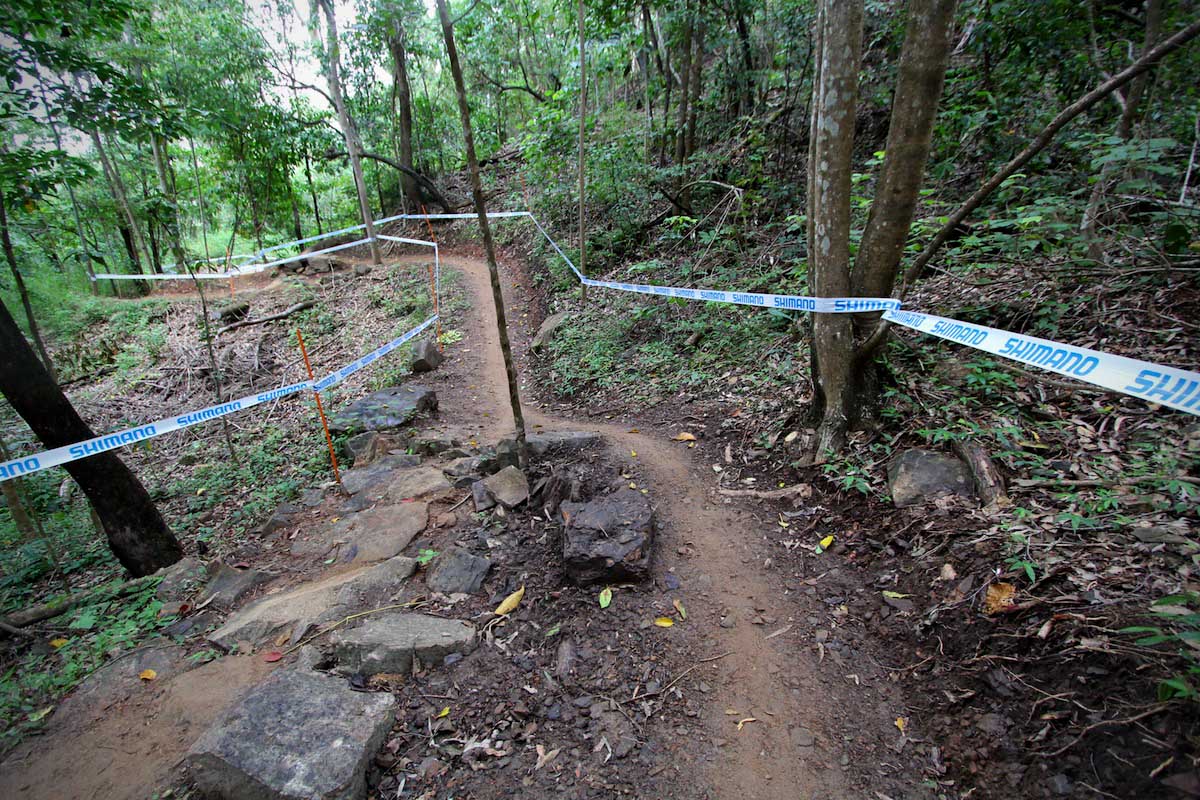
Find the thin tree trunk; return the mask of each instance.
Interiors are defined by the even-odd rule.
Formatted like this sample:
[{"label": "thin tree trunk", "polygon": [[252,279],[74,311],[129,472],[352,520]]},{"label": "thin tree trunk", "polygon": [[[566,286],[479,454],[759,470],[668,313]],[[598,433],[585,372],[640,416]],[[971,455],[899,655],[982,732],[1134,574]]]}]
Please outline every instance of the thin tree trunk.
[{"label": "thin tree trunk", "polygon": [[957,0],[910,0],[886,145],[886,154],[868,220],[854,265],[852,288],[854,296],[887,297],[892,291],[918,200],[932,139],[933,129],[951,48],[951,35]]},{"label": "thin tree trunk", "polygon": [[[579,0],[577,10],[580,74],[580,95],[577,166],[578,190],[578,214],[579,268],[581,273],[587,276],[586,261],[587,241],[585,224],[586,154],[585,148],[586,132],[587,97],[586,46],[586,33],[584,0]],[[587,285],[581,287],[581,295],[583,302],[587,301]]]},{"label": "thin tree trunk", "polygon": [[[70,181],[65,182],[71,206],[73,219],[80,244],[81,251],[80,260],[89,278],[90,291],[95,294],[99,291],[94,277],[95,272],[92,266],[92,254],[86,239],[77,197],[73,186]],[[53,115],[46,115],[56,149],[63,150],[63,144],[56,120]],[[48,107],[49,103],[43,84],[39,84],[44,106]]]},{"label": "thin tree trunk", "polygon": [[703,86],[704,43],[706,31],[706,24],[703,16],[705,3],[701,0],[698,7],[694,38],[694,53],[692,57],[690,83],[691,97],[689,101],[686,136],[685,159],[691,156],[695,151],[695,141],[698,112]]},{"label": "thin tree trunk", "polygon": [[201,221],[202,238],[206,262],[212,258],[207,237],[207,212],[195,148],[194,139],[189,136],[189,146],[199,208]]},{"label": "thin tree trunk", "polygon": [[454,38],[453,28],[445,0],[437,0],[437,7],[456,91],[463,133],[468,166],[471,177],[474,205],[479,218],[497,319],[498,333],[507,376],[510,402],[514,420],[519,462],[522,469],[527,468],[528,460],[524,420],[520,400],[518,380],[512,356],[507,328],[504,304],[495,255],[495,249],[486,212],[478,161],[476,156],[465,87]]},{"label": "thin tree trunk", "polygon": [[[746,6],[739,1],[734,9],[736,29],[741,50],[742,64],[741,89],[739,103],[739,114],[745,116],[752,115],[754,110],[754,62],[748,24],[746,20]],[[785,88],[784,97],[788,96]],[[749,11],[753,15],[753,7]]]},{"label": "thin tree trunk", "polygon": [[170,206],[168,219],[163,223],[168,243],[176,262],[176,272],[187,272],[187,258],[180,236],[177,198],[169,176],[169,155],[166,142],[156,133],[151,133],[152,154],[160,192]]},{"label": "thin tree trunk", "polygon": [[[1097,231],[1103,199],[1115,165],[1110,161],[1103,166],[1091,193],[1080,226],[1080,234],[1086,243],[1089,258],[1098,262],[1104,262],[1104,249]],[[1135,124],[1140,115],[1141,101],[1150,82],[1151,74],[1149,70],[1140,74],[1130,82],[1128,91],[1121,105],[1122,111],[1114,135],[1123,142],[1132,138]],[[1162,0],[1147,0],[1142,53],[1152,48],[1161,35],[1162,21]]]},{"label": "thin tree trunk", "polygon": [[375,238],[373,219],[361,162],[362,146],[357,129],[351,117],[343,94],[340,73],[340,49],[332,0],[315,0],[325,15],[327,31],[326,72],[327,82],[346,144],[349,155],[363,221],[373,264],[378,265],[382,263],[379,248]]},{"label": "thin tree trunk", "polygon": [[318,199],[312,177],[309,153],[306,145],[304,152],[304,166],[307,185],[311,199],[317,235],[321,235],[323,232]]},{"label": "thin tree trunk", "polygon": [[111,192],[121,214],[125,219],[134,246],[131,250],[131,256],[137,271],[142,274],[145,270],[140,255],[145,254],[149,259],[149,252],[129,203],[124,183],[107,153],[100,136],[96,130],[91,130],[89,134],[104,173],[108,181]]},{"label": "thin tree trunk", "polygon": [[[6,505],[22,540],[32,542],[44,537],[44,531],[40,525],[34,522],[36,511],[31,504],[27,505],[28,494],[24,479],[16,476],[0,483]],[[6,443],[0,438],[0,458],[6,462],[10,460],[11,456]],[[47,553],[52,554],[54,549],[48,545]]]},{"label": "thin tree trunk", "polygon": [[[178,561],[183,555],[181,546],[170,530],[142,484],[115,454],[109,451],[71,462],[64,466],[85,493],[101,521],[111,549],[125,568],[135,577],[141,577]],[[6,307],[0,302],[0,391],[47,448],[56,448],[92,438],[96,435],[82,419],[29,347]]]},{"label": "thin tree trunk", "polygon": [[[399,130],[399,148],[398,159],[401,164],[411,170],[415,169],[413,162],[413,129],[411,103],[411,90],[407,67],[406,33],[400,19],[395,18],[388,41],[393,61],[394,89],[393,97],[396,103],[396,117]],[[400,178],[403,192],[410,206],[415,210],[420,208],[422,201],[418,184],[412,176],[402,172]]]},{"label": "thin tree trunk", "polygon": [[[850,197],[854,130],[860,62],[863,19],[862,0],[821,0],[818,7],[819,79],[814,85],[812,158],[808,166],[811,192],[807,200],[812,233],[808,244],[810,290],[815,297],[848,296],[850,289],[849,239],[851,215]],[[813,341],[814,408],[820,415],[814,458],[820,460],[843,445],[856,400],[853,366],[854,343],[852,321],[846,314],[814,314],[812,319]]]},{"label": "thin tree trunk", "polygon": [[7,199],[0,188],[0,240],[6,260],[14,279],[30,331],[30,335],[34,342],[44,367],[52,380],[57,382],[56,374],[33,311],[25,282],[19,269],[11,239],[7,215]]},{"label": "thin tree trunk", "polygon": [[[675,164],[683,165],[687,155],[686,131],[690,93],[691,62],[693,23],[692,9],[690,0],[685,4],[685,25],[681,50],[684,60],[680,71],[681,79],[677,113],[677,120],[674,137],[674,148]],[[677,189],[686,182],[684,177],[680,176],[677,185]]]}]

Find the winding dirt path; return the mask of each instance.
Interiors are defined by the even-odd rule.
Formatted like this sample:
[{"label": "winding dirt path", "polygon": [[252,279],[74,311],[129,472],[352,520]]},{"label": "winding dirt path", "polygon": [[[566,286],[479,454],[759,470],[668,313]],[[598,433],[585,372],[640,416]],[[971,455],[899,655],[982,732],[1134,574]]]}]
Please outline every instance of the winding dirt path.
[{"label": "winding dirt path", "polygon": [[[689,620],[699,622],[703,640],[714,655],[726,653],[708,672],[715,684],[705,719],[716,748],[703,743],[688,755],[706,761],[704,786],[679,787],[683,797],[711,796],[725,800],[795,800],[800,797],[852,797],[841,769],[829,764],[829,751],[793,735],[792,726],[815,731],[832,729],[837,711],[811,676],[818,673],[817,661],[809,652],[788,652],[785,639],[766,640],[770,631],[747,622],[755,610],[780,608],[780,588],[762,572],[747,542],[759,525],[744,509],[717,498],[708,488],[712,481],[665,432],[655,435],[630,430],[629,426],[559,418],[545,414],[528,400],[528,376],[522,376],[523,404],[528,429],[595,431],[605,436],[617,458],[632,462],[634,453],[656,505],[663,530],[658,567],[672,566],[704,591],[690,593]],[[472,360],[478,359],[478,410],[488,412],[482,435],[493,438],[512,434],[513,426],[486,264],[477,259],[443,255],[443,264],[460,272],[471,308],[464,314]],[[510,324],[529,308],[528,299],[518,298],[511,275],[501,277]],[[721,627],[720,620],[727,610],[736,621],[732,627]],[[736,721],[751,717],[757,720],[736,731]]]}]

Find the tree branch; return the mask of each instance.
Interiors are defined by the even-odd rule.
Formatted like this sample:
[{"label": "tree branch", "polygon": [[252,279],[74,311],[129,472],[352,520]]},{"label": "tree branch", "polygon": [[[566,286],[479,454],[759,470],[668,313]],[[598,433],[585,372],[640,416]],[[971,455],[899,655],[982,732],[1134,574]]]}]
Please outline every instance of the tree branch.
[{"label": "tree branch", "polygon": [[[415,170],[411,169],[388,157],[375,153],[363,151],[361,157],[383,163],[417,180],[426,190],[431,199],[441,207],[446,213],[451,213],[454,208],[444,197],[433,182],[429,178]],[[342,151],[330,150],[325,153],[326,159],[347,158],[348,154]]]}]

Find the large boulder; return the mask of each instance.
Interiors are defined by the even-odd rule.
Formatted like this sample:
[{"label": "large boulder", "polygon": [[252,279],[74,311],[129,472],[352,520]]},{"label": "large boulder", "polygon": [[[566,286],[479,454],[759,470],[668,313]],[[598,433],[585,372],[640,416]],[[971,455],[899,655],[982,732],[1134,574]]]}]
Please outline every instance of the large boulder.
[{"label": "large boulder", "polygon": [[437,411],[437,395],[431,388],[417,385],[406,385],[386,388],[369,395],[340,410],[329,418],[329,429],[336,433],[349,433],[369,430],[384,431],[402,427],[422,412],[433,414]]},{"label": "large boulder", "polygon": [[422,339],[413,345],[410,366],[413,373],[423,373],[435,370],[444,360],[444,356],[432,339]]},{"label": "large boulder", "polygon": [[185,557],[176,563],[158,570],[155,575],[162,578],[156,590],[157,598],[165,602],[181,602],[191,596],[207,579],[207,569],[203,563],[193,557]]},{"label": "large boulder", "polygon": [[638,581],[649,577],[654,533],[654,513],[647,498],[637,491],[625,488],[586,503],[563,502],[560,508],[565,524],[563,547],[564,566],[568,576],[579,583]]},{"label": "large boulder", "polygon": [[332,556],[343,562],[377,562],[399,555],[428,524],[428,504],[420,501],[377,506],[345,517],[310,534],[299,533],[293,541],[290,553],[299,556]]},{"label": "large boulder", "polygon": [[185,758],[191,778],[203,796],[241,800],[358,800],[366,796],[366,770],[394,721],[395,700],[390,694],[356,692],[340,679],[301,669],[278,670],[235,703],[194,743]]},{"label": "large boulder", "polygon": [[434,559],[426,577],[426,584],[430,590],[447,594],[478,592],[492,564],[489,559],[475,555],[459,547],[451,547]]},{"label": "large boulder", "polygon": [[414,656],[426,665],[438,661],[452,653],[467,654],[476,646],[475,628],[465,622],[415,613],[396,612],[373,615],[357,628],[337,631],[330,637],[338,671],[344,674],[406,674],[412,671]]},{"label": "large boulder", "polygon": [[888,465],[889,488],[894,504],[898,507],[906,507],[949,495],[964,497],[974,497],[973,478],[967,465],[957,458],[924,449],[914,448],[903,452]]},{"label": "large boulder", "polygon": [[561,312],[547,317],[543,322],[533,339],[530,346],[531,352],[538,354],[543,352],[553,339],[561,327],[574,315],[570,312]]},{"label": "large boulder", "polygon": [[343,618],[355,612],[391,601],[417,569],[417,561],[397,556],[382,563],[333,576],[292,589],[264,596],[229,617],[224,624],[206,637],[211,644],[228,651],[240,642],[249,642],[253,647],[271,641],[286,632],[291,643],[299,641],[313,626]]},{"label": "large boulder", "polygon": [[209,564],[208,568],[209,578],[196,605],[211,605],[216,609],[228,611],[233,608],[257,588],[267,583],[276,577],[273,573],[252,569],[240,569],[217,561]]},{"label": "large boulder", "polygon": [[364,466],[358,466],[358,460],[355,467],[341,474],[342,487],[351,495],[355,495],[366,489],[393,477],[393,473],[402,469],[418,466],[422,460],[419,456],[407,454],[388,455],[378,460],[371,461]]}]

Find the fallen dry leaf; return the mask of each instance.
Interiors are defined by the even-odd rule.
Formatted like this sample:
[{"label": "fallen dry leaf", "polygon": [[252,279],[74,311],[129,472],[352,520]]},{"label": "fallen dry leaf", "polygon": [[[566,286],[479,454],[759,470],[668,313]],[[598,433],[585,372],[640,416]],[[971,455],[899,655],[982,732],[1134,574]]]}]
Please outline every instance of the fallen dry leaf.
[{"label": "fallen dry leaf", "polygon": [[696,441],[696,436],[688,432],[682,432],[673,437],[673,441],[686,442],[692,442]]},{"label": "fallen dry leaf", "polygon": [[686,620],[687,616],[686,610],[683,604],[680,600],[677,599],[673,601],[673,605],[682,620]]},{"label": "fallen dry leaf", "polygon": [[903,717],[897,717],[894,723],[901,733],[904,734],[906,730],[908,723],[907,719]]},{"label": "fallen dry leaf", "polygon": [[269,663],[279,662],[283,657],[283,653],[277,649],[264,654],[263,661]]},{"label": "fallen dry leaf", "polygon": [[745,724],[752,722],[757,722],[758,720],[752,717],[748,717],[742,719],[737,722],[737,730],[740,731],[742,730]]},{"label": "fallen dry leaf", "polygon": [[672,627],[674,624],[674,620],[669,617],[659,617],[654,620],[654,625],[665,628]]},{"label": "fallen dry leaf", "polygon": [[59,649],[67,644],[69,640],[65,638],[60,638],[51,639],[49,643],[54,649]]},{"label": "fallen dry leaf", "polygon": [[157,676],[157,672],[152,669],[146,669],[139,673],[139,678],[144,681],[151,681],[155,680]]},{"label": "fallen dry leaf", "polygon": [[525,587],[523,584],[519,589],[508,596],[496,609],[494,614],[501,615],[507,615],[516,609],[523,598],[525,591]]},{"label": "fallen dry leaf", "polygon": [[988,586],[984,604],[986,613],[992,615],[1007,610],[1013,606],[1016,589],[1014,585],[1004,582],[995,582]]}]

